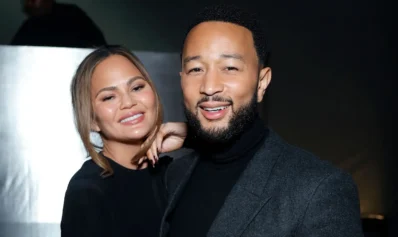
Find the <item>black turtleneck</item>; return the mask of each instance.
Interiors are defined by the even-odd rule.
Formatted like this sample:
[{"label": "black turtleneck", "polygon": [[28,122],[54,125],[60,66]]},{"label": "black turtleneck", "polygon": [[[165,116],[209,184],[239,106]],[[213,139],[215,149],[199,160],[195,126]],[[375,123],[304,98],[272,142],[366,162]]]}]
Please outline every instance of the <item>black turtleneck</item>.
[{"label": "black turtleneck", "polygon": [[201,153],[199,161],[191,177],[182,194],[174,211],[170,217],[170,225],[169,237],[184,237],[188,236],[193,237],[198,236],[202,237],[206,235],[211,225],[222,206],[227,196],[250,160],[261,145],[267,131],[262,120],[258,118],[247,129],[241,136],[229,144],[221,146],[215,144],[211,147],[203,147],[195,145],[195,150]]}]

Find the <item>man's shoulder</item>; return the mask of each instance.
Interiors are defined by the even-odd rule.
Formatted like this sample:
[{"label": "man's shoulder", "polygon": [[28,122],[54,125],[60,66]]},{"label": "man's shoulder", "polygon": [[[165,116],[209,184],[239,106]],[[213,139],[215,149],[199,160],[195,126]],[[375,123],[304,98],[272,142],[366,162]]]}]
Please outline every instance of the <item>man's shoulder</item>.
[{"label": "man's shoulder", "polygon": [[184,167],[189,166],[194,162],[197,155],[197,152],[193,150],[190,150],[183,155],[177,158],[173,158],[172,162],[169,165],[169,167],[174,167],[172,168],[176,169]]},{"label": "man's shoulder", "polygon": [[174,158],[172,161],[168,166],[167,171],[168,174],[177,174],[184,173],[194,164],[196,160],[198,155],[195,151],[192,150],[178,158]]},{"label": "man's shoulder", "polygon": [[270,141],[265,141],[265,146],[275,146],[279,149],[279,154],[276,160],[273,170],[273,175],[279,177],[280,182],[284,182],[285,186],[293,186],[305,188],[311,186],[315,187],[325,180],[333,176],[343,180],[348,183],[353,183],[351,175],[347,172],[336,166],[329,161],[324,160],[312,153],[297,146],[290,144],[277,135],[275,132],[271,132],[271,137]]}]

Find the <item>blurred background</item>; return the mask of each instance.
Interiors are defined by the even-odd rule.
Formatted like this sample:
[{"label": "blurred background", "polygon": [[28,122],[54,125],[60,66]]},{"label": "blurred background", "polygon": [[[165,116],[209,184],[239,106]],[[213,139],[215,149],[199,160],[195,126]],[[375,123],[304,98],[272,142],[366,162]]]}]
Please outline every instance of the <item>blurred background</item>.
[{"label": "blurred background", "polygon": [[219,2],[233,3],[257,12],[266,27],[273,77],[266,99],[261,108],[261,113],[271,127],[289,142],[307,150],[351,173],[358,186],[364,230],[367,236],[398,236],[397,226],[398,188],[396,183],[398,168],[396,145],[397,123],[397,38],[394,34],[397,28],[396,5],[392,0],[322,0],[215,1],[203,0],[196,3],[179,0],[172,1],[80,0],[59,1],[43,0],[39,8],[39,0],[1,0],[0,5],[0,107],[0,229],[0,236],[58,236],[63,197],[69,179],[84,161],[85,155],[72,120],[69,90],[71,78],[81,60],[96,46],[104,44],[122,44],[139,55],[154,79],[165,107],[165,121],[183,121],[179,80],[179,55],[187,25],[193,14],[208,4]]}]

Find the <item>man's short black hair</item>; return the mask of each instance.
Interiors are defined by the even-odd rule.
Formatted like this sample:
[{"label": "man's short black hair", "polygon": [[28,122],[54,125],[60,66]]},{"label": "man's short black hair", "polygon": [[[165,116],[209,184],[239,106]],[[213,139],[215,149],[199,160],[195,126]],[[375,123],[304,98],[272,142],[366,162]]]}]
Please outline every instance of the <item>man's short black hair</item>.
[{"label": "man's short black hair", "polygon": [[266,40],[265,33],[263,27],[256,14],[252,12],[246,11],[230,4],[219,4],[217,5],[213,5],[205,8],[199,12],[189,26],[186,32],[185,37],[186,38],[189,32],[196,26],[203,22],[216,21],[231,23],[247,28],[252,34],[255,48],[261,66],[264,67],[268,66],[268,56]]}]

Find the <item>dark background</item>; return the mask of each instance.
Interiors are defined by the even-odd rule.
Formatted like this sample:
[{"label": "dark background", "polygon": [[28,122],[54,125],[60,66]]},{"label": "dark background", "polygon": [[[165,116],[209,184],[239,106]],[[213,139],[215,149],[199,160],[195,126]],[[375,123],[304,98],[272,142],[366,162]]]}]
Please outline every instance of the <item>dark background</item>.
[{"label": "dark background", "polygon": [[[310,151],[350,172],[358,185],[361,202],[361,210],[363,214],[382,214],[389,218],[393,217],[397,210],[397,185],[393,180],[397,179],[397,158],[395,138],[397,131],[396,99],[397,79],[397,70],[396,3],[391,0],[374,1],[366,0],[322,0],[281,0],[259,1],[244,0],[246,1],[218,1],[219,2],[232,2],[258,12],[266,27],[271,53],[271,64],[273,71],[273,79],[261,112],[277,132],[288,141]],[[134,1],[120,0],[104,1],[75,0],[59,2],[76,4],[88,14],[103,32],[108,43],[124,45],[135,51],[172,52],[179,52],[187,24],[192,15],[204,6],[217,1],[200,1],[196,2],[176,0],[171,3],[164,1]],[[8,44],[25,17],[20,10],[20,1],[2,0],[0,4],[0,44]]]}]

